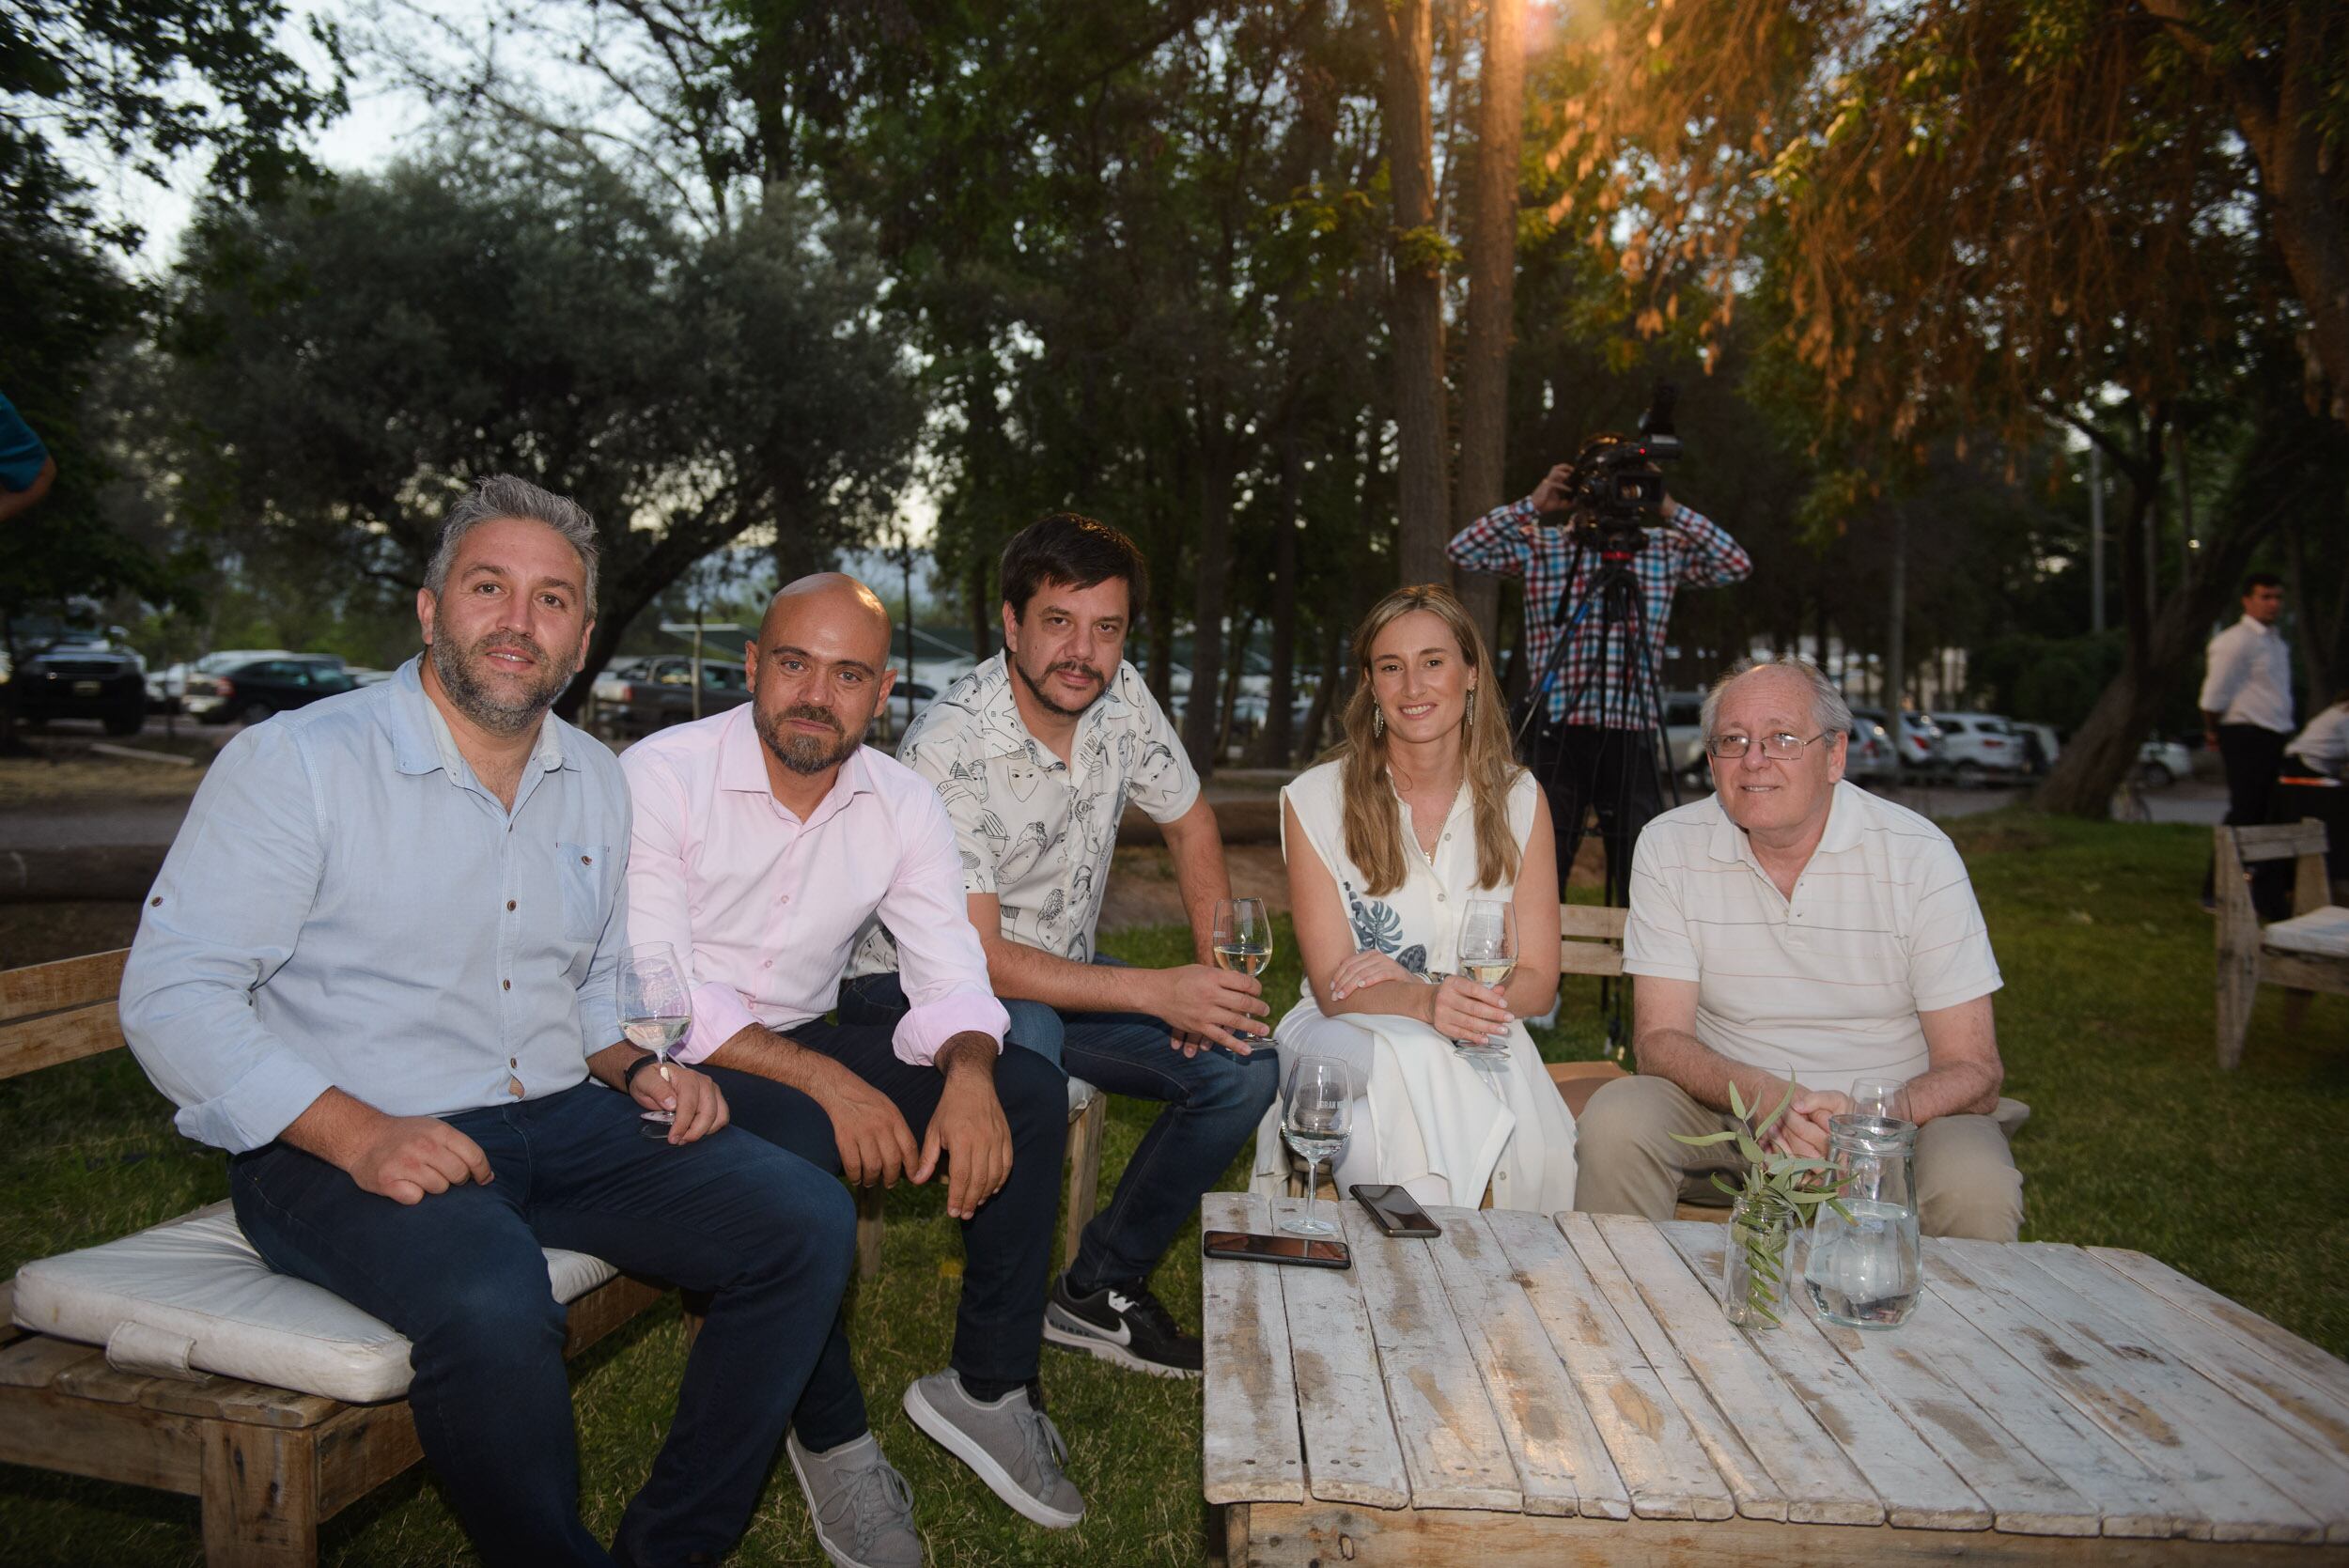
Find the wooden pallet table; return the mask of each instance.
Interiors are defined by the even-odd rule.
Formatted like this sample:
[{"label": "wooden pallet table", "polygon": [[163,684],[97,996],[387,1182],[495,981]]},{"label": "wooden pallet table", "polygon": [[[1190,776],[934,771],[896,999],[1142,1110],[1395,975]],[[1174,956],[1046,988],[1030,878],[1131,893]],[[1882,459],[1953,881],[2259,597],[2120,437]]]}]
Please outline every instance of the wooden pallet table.
[{"label": "wooden pallet table", "polygon": [[[1204,1263],[1206,1498],[1221,1507],[1233,1568],[1349,1564],[1907,1564],[1949,1561],[2092,1564],[2349,1564],[2349,1366],[2141,1253],[2055,1245],[1927,1240],[1927,1293],[1907,1326],[1866,1334],[1792,1316],[1782,1328],[1748,1333],[1719,1311],[1721,1226],[1620,1218],[1439,1208],[1439,1238],[1390,1241],[1350,1203],[1338,1206],[1357,1263],[1346,1272],[1210,1260]],[[1264,1231],[1294,1203],[1220,1193],[1204,1201],[1207,1227]]]}]

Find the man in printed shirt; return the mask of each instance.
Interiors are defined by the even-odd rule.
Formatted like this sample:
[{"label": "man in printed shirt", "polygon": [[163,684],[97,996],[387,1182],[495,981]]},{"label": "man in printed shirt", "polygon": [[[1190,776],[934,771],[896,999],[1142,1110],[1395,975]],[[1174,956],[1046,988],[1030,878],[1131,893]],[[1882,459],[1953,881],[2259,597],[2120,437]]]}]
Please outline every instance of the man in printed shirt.
[{"label": "man in printed shirt", "polygon": [[[945,1179],[947,1211],[962,1221],[967,1260],[949,1369],[911,1383],[902,1401],[910,1416],[1026,1517],[1053,1529],[1076,1525],[1084,1502],[1060,1468],[1066,1451],[1034,1388],[1066,1122],[1065,1074],[1034,1052],[1001,1052],[1006,1015],[988,989],[986,958],[964,913],[954,825],[928,783],[861,741],[891,688],[888,613],[868,588],[846,576],[821,573],[778,592],[745,659],[752,703],[639,741],[621,759],[636,809],[628,893],[633,939],[672,943],[692,970],[693,1023],[682,1054],[723,1086],[735,1124],[862,1184]],[[842,1565],[913,1565],[922,1560],[907,1486],[872,1437],[843,1326],[835,1322],[794,1416],[786,1449],[831,1560]],[[910,1004],[884,1022],[859,1009],[840,983],[857,940],[879,921],[897,936]]]},{"label": "man in printed shirt", "polygon": [[[1009,1043],[1044,1055],[1100,1089],[1166,1103],[1052,1291],[1044,1330],[1047,1339],[1155,1375],[1197,1375],[1202,1351],[1147,1288],[1146,1278],[1252,1132],[1278,1088],[1273,1049],[1235,1038],[1266,1012],[1257,980],[1212,966],[1213,906],[1231,893],[1216,820],[1174,728],[1121,650],[1145,592],[1143,559],[1127,536],[1095,520],[1056,513],[1016,536],[1002,556],[1003,651],[955,683],[908,728],[898,755],[938,787],[956,826],[970,923],[984,943],[994,988],[1010,1009]],[[1097,953],[1095,935],[1122,810],[1130,800],[1162,826],[1200,961],[1166,970],[1129,969]],[[883,933],[860,953],[853,989],[879,1009],[897,1006],[899,958]]]},{"label": "man in printed shirt", "polygon": [[1572,868],[1582,835],[1586,808],[1595,809],[1606,853],[1607,901],[1620,906],[1626,894],[1632,844],[1662,805],[1656,776],[1658,716],[1648,702],[1652,672],[1660,672],[1672,603],[1678,587],[1727,586],[1750,576],[1752,563],[1741,547],[1713,521],[1665,495],[1658,526],[1644,529],[1647,543],[1633,558],[1647,634],[1636,650],[1630,626],[1605,627],[1595,607],[1576,625],[1573,618],[1590,600],[1602,568],[1597,549],[1582,547],[1565,522],[1573,464],[1554,466],[1531,496],[1495,509],[1452,538],[1447,558],[1465,570],[1525,579],[1526,665],[1538,680],[1559,636],[1574,624],[1573,638],[1541,701],[1529,752],[1550,804],[1562,883]]},{"label": "man in printed shirt", "polygon": [[[180,1131],[231,1152],[229,1192],[243,1232],[272,1267],[316,1283],[381,1319],[412,1341],[409,1398],[423,1450],[483,1561],[514,1565],[716,1562],[743,1531],[849,1273],[854,1211],[836,1182],[803,1160],[725,1126],[723,1099],[700,1073],[665,1067],[622,1039],[614,991],[626,929],[627,790],[609,751],[546,711],[579,668],[594,615],[597,547],[588,516],[573,503],[502,475],[483,482],[452,510],[417,601],[427,652],[385,681],[246,729],[213,763],[150,894],[124,977],[119,1010],[131,1049],[179,1110]],[[608,1553],[582,1529],[563,1304],[552,1299],[543,1248],[572,1249],[713,1296],[686,1362],[671,1431]],[[665,1142],[640,1136],[642,1109],[677,1111]]]}]

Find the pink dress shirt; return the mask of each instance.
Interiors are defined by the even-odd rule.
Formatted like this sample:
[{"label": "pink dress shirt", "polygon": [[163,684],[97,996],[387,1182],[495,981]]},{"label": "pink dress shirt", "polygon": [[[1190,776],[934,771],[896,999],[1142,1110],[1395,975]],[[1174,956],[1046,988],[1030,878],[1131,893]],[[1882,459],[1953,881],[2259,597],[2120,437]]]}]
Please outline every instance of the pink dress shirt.
[{"label": "pink dress shirt", "polygon": [[690,970],[695,1018],[677,1060],[698,1063],[754,1021],[782,1032],[831,1011],[854,946],[879,921],[894,939],[910,1010],[894,1030],[894,1049],[906,1062],[925,1065],[957,1032],[982,1032],[1002,1045],[1008,1016],[992,994],[984,952],[968,917],[957,839],[943,803],[928,782],[878,751],[860,749],[842,764],[833,788],[804,822],[775,800],[768,780],[751,704],[668,729],[631,746],[619,759],[633,796],[633,831],[628,880],[630,942],[668,941]]}]

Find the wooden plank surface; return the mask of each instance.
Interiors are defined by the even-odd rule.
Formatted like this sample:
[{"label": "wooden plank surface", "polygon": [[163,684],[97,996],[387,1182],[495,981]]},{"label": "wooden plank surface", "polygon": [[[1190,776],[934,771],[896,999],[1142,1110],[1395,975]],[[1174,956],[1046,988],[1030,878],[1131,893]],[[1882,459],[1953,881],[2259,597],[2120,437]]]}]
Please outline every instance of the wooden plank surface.
[{"label": "wooden plank surface", "polygon": [[2341,1548],[2266,1546],[2175,1540],[2119,1540],[1788,1524],[1740,1518],[1716,1522],[1488,1514],[1466,1511],[1381,1511],[1316,1505],[1258,1504],[1248,1509],[1246,1540],[1229,1560],[1253,1568],[1921,1568],[1929,1564],[2009,1564],[2046,1568],[2341,1568],[2349,1557]]},{"label": "wooden plank surface", "polygon": [[2000,1250],[2001,1282],[2030,1290],[2042,1276],[2060,1287],[2050,1302],[2075,1332],[2092,1338],[2116,1356],[2151,1367],[2167,1366],[2180,1374],[2179,1389],[2198,1418],[2195,1440],[2218,1442],[2252,1465],[2325,1523],[2327,1540],[2349,1543],[2349,1412],[2320,1390],[2297,1387],[2255,1353],[2070,1247],[2033,1245]]},{"label": "wooden plank surface", "polygon": [[117,995],[130,950],[126,948],[0,970],[0,1019],[11,1020],[99,1001],[112,1001]]},{"label": "wooden plank surface", "polygon": [[[1358,1281],[1358,1270],[1265,1266],[1280,1276],[1291,1349],[1308,1491],[1315,1499],[1397,1509],[1410,1502],[1410,1487],[1380,1373],[1377,1351]],[[1281,1200],[1272,1204],[1275,1216],[1284,1216],[1302,1204],[1299,1200]]]},{"label": "wooden plank surface", "polygon": [[0,1387],[46,1388],[60,1372],[83,1362],[101,1358],[102,1353],[93,1345],[35,1334],[0,1349]]},{"label": "wooden plank surface", "polygon": [[[1869,1331],[1822,1324],[1805,1309],[1789,1314],[1781,1329],[1755,1337],[1784,1375],[1789,1372],[1775,1351],[1811,1345],[1846,1364],[1936,1452],[1988,1510],[1998,1529],[2020,1533],[2092,1536],[2100,1532],[2102,1512],[2007,1430],[1993,1413],[1937,1366],[1953,1341],[1980,1335],[1928,1292],[1901,1330]],[[1718,1285],[1730,1233],[1719,1226],[1678,1224],[1664,1227],[1665,1234],[1701,1277]],[[1875,1481],[1869,1465],[1855,1452],[1854,1460]]]},{"label": "wooden plank surface", "polygon": [[[2214,1541],[2322,1541],[2325,1527],[2317,1517],[2201,1429],[2197,1414],[2208,1403],[2195,1397],[2191,1385],[2198,1382],[2216,1400],[2226,1400],[2214,1387],[2166,1363],[2123,1356],[2064,1326],[2053,1281],[2019,1296],[2000,1282],[1999,1244],[1944,1241],[1926,1251],[1927,1282],[1962,1314],[2019,1358],[2029,1359],[2041,1376],[2172,1486],[2184,1510],[2209,1521]],[[2016,1258],[2012,1265],[2041,1281],[2046,1278]]]},{"label": "wooden plank surface", "polygon": [[151,1374],[127,1372],[115,1368],[101,1357],[80,1361],[59,1372],[49,1386],[59,1392],[102,1404],[134,1405],[140,1403],[140,1395],[158,1379]]},{"label": "wooden plank surface", "polygon": [[1688,1424],[1710,1463],[1727,1485],[1737,1514],[1748,1518],[1785,1520],[1791,1508],[1787,1492],[1753,1453],[1733,1421],[1713,1402],[1604,1238],[1593,1216],[1564,1212],[1555,1222],[1603,1299],[1634,1340],[1643,1358]]},{"label": "wooden plank surface", "polygon": [[117,1004],[110,1000],[0,1027],[0,1079],[113,1049],[123,1045]]},{"label": "wooden plank surface", "polygon": [[1888,1517],[1885,1503],[1800,1396],[1780,1378],[1741,1330],[1728,1323],[1709,1289],[1697,1279],[1657,1225],[1632,1216],[1594,1216],[1603,1237],[1693,1373],[1786,1495],[1789,1521],[1853,1525],[1881,1524]]},{"label": "wooden plank surface", "polygon": [[1574,1381],[1518,1281],[1506,1252],[1475,1209],[1438,1210],[1442,1234],[1425,1243],[1479,1373],[1517,1474],[1527,1514],[1574,1514],[1619,1519],[1630,1516],[1630,1498]]},{"label": "wooden plank surface", "polygon": [[335,1399],[217,1375],[208,1375],[197,1381],[158,1377],[138,1394],[138,1402],[148,1408],[240,1423],[291,1428],[317,1426],[349,1406]]},{"label": "wooden plank surface", "polygon": [[1394,1433],[1401,1450],[1414,1507],[1523,1511],[1524,1499],[1515,1465],[1425,1241],[1385,1237],[1355,1203],[1337,1204],[1370,1320]]},{"label": "wooden plank surface", "polygon": [[[122,1405],[95,1404],[43,1388],[0,1385],[0,1462],[186,1494],[197,1492],[200,1473],[197,1436],[201,1423],[190,1418]],[[38,1560],[10,1554],[9,1560]]]},{"label": "wooden plank surface", "polygon": [[[1206,1499],[1211,1503],[1257,1500],[1303,1501],[1306,1496],[1296,1383],[1279,1267],[1208,1259],[1202,1265],[1203,1333],[1209,1347],[1204,1398],[1203,1465]],[[1202,1200],[1202,1228],[1262,1232],[1271,1229],[1268,1201],[1241,1193],[1208,1193]]]},{"label": "wooden plank surface", "polygon": [[1501,1248],[1517,1286],[1579,1394],[1583,1413],[1603,1443],[1633,1513],[1641,1517],[1722,1519],[1737,1512],[1728,1486],[1708,1460],[1693,1428],[1563,1234],[1546,1217],[1524,1211],[1492,1210],[1481,1216],[1484,1227]]},{"label": "wooden plank surface", "polygon": [[2147,1253],[2128,1250],[2090,1247],[2087,1253],[2161,1297],[2223,1327],[2311,1384],[2321,1387],[2338,1400],[2349,1401],[2349,1364]]}]

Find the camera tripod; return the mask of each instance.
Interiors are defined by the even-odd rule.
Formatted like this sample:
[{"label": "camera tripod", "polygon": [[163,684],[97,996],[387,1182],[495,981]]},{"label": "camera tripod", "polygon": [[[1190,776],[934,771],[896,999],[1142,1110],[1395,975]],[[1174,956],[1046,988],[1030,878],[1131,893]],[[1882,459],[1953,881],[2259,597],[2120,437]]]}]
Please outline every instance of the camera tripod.
[{"label": "camera tripod", "polygon": [[[1680,804],[1676,776],[1665,734],[1662,694],[1651,646],[1645,597],[1633,566],[1640,546],[1627,530],[1610,528],[1597,540],[1599,569],[1579,607],[1573,603],[1574,586],[1592,543],[1579,539],[1553,614],[1561,628],[1530,692],[1514,737],[1516,753],[1552,798],[1565,791],[1580,809],[1606,801],[1597,823],[1606,862],[1603,898],[1609,907],[1627,908],[1631,848],[1637,834],[1622,823],[1637,783],[1649,786],[1638,799]],[[1595,613],[1597,617],[1597,655],[1564,699],[1561,711],[1570,716],[1595,683],[1597,687],[1599,744],[1585,779],[1568,781],[1563,772],[1581,760],[1570,755],[1563,718],[1555,727],[1547,721],[1551,690],[1557,684],[1575,637]],[[1626,1000],[1631,991],[1627,979],[1601,978],[1600,1006],[1607,1024],[1607,1057],[1619,1060],[1626,1051]],[[1642,749],[1629,743],[1641,731],[1651,731],[1654,743]],[[1612,762],[1612,791],[1602,787],[1599,776]],[[1557,868],[1562,898],[1571,866],[1563,863]],[[1621,736],[1610,759],[1607,740]],[[1581,823],[1575,822],[1573,837],[1579,844]],[[1553,822],[1563,838],[1566,825]],[[1644,702],[1648,722],[1640,722]]]}]

